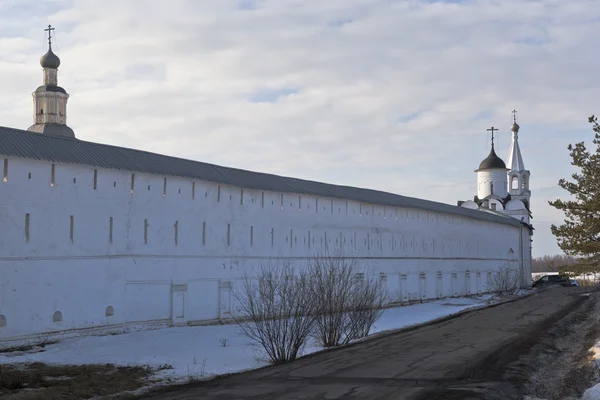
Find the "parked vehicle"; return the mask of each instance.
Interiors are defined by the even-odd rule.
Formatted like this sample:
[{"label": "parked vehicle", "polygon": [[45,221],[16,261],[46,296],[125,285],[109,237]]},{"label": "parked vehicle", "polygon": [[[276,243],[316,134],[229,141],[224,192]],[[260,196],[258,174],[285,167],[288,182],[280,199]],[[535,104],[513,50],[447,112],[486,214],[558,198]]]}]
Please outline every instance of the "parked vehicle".
[{"label": "parked vehicle", "polygon": [[[578,286],[578,283],[574,280],[564,275],[546,275],[533,282],[532,287],[540,287],[550,285],[573,286]],[[572,282],[575,281],[575,284]]]},{"label": "parked vehicle", "polygon": [[580,286],[578,281],[574,279],[571,279],[571,286],[576,286],[576,287]]}]

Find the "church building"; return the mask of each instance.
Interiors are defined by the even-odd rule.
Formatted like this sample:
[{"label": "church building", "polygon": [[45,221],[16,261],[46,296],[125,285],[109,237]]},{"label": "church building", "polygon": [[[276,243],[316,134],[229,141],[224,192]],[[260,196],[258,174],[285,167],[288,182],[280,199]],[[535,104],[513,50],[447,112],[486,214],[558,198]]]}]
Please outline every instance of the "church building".
[{"label": "church building", "polygon": [[507,167],[493,149],[477,170],[477,197],[458,206],[357,187],[349,187],[215,165],[208,163],[82,140],[67,124],[67,91],[59,85],[60,58],[53,52],[50,25],[48,51],[40,58],[44,81],[33,93],[33,123],[27,130],[0,126],[0,332],[0,347],[72,335],[110,333],[157,327],[219,323],[228,320],[236,309],[235,293],[245,273],[251,275],[264,263],[285,259],[300,267],[316,257],[332,254],[353,260],[358,278],[371,273],[386,286],[388,302],[404,305],[439,298],[476,295],[488,292],[494,275],[502,268],[514,269],[525,287],[531,284],[531,241],[529,171],[525,170],[518,143],[519,125],[513,124],[513,141]]},{"label": "church building", "polygon": [[531,219],[530,202],[531,193],[529,187],[530,172],[525,169],[518,141],[519,126],[516,121],[516,110],[513,110],[512,139],[508,157],[508,168],[504,161],[495,153],[494,144],[494,133],[497,129],[493,127],[487,130],[492,132],[491,150],[489,154],[480,164],[477,170],[477,194],[472,201],[459,201],[457,205],[467,208],[485,211],[489,210],[499,212],[511,216],[529,224]]}]

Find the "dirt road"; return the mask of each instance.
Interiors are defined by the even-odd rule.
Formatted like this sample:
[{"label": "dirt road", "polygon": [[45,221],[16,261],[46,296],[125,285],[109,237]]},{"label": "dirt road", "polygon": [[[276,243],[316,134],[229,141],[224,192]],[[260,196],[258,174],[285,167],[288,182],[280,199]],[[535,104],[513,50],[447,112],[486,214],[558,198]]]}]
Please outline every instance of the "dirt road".
[{"label": "dirt road", "polygon": [[275,366],[157,394],[152,399],[198,399],[209,400],[242,399],[260,400],[317,399],[381,399],[434,400],[485,399],[503,384],[503,373],[506,367],[528,351],[553,324],[590,300],[589,289],[556,287],[517,301],[467,313],[453,319],[408,331],[387,335],[337,350],[319,353],[286,365]]}]

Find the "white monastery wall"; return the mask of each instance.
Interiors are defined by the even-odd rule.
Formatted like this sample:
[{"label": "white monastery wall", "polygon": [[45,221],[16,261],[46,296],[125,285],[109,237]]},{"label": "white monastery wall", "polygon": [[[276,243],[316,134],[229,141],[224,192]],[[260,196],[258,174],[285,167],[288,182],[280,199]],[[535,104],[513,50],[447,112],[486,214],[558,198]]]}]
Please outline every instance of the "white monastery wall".
[{"label": "white monastery wall", "polygon": [[[313,256],[343,247],[345,255],[357,256],[360,268],[368,266],[387,283],[389,300],[401,302],[485,292],[487,279],[492,272],[505,265],[520,267],[520,250],[529,248],[529,233],[516,226],[420,209],[399,208],[328,198],[239,188],[207,181],[93,168],[81,165],[66,165],[15,158],[4,160],[4,179],[0,184],[0,339],[32,338],[37,333],[136,323],[159,322],[188,323],[224,319],[233,300],[232,289],[245,271],[251,271],[269,258],[282,257],[301,263]],[[525,251],[524,276],[528,276],[530,253]]]}]

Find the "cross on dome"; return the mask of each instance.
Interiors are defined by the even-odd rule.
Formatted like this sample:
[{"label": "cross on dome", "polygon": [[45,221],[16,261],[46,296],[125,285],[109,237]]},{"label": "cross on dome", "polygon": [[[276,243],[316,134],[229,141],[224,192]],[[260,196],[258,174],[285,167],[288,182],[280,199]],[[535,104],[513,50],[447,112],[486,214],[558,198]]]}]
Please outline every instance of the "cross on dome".
[{"label": "cross on dome", "polygon": [[494,131],[498,131],[498,129],[493,127],[493,125],[491,128],[487,129],[487,131],[491,131],[491,137],[492,149],[494,146]]},{"label": "cross on dome", "polygon": [[53,29],[49,23],[48,28],[47,28],[43,30],[48,32],[48,41],[50,48],[51,46],[52,31],[56,29],[54,27]]}]

